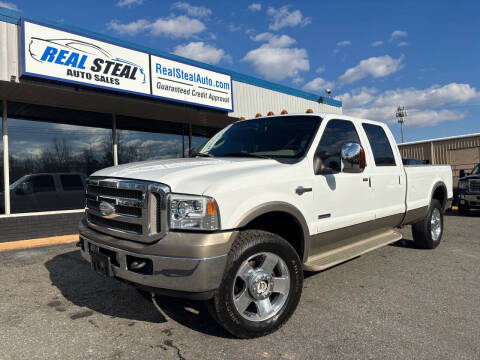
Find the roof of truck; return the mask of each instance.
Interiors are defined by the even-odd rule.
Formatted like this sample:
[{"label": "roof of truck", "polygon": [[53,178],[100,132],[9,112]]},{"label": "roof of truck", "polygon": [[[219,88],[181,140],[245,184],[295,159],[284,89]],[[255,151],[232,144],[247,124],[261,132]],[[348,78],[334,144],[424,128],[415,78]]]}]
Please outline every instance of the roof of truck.
[{"label": "roof of truck", "polygon": [[245,121],[266,118],[277,117],[300,116],[311,116],[324,118],[327,117],[331,117],[348,120],[360,122],[365,122],[382,126],[386,126],[386,123],[379,121],[349,116],[348,115],[332,113],[322,112],[317,112],[313,113],[297,113],[277,114],[261,116],[248,118],[240,120],[238,121]]}]

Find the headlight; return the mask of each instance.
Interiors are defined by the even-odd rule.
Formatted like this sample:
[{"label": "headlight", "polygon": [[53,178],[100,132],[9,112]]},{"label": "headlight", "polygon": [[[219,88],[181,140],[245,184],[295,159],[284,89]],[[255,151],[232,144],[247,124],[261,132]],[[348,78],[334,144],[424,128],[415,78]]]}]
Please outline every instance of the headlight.
[{"label": "headlight", "polygon": [[458,188],[462,190],[464,190],[468,188],[468,181],[464,180],[463,181],[459,181],[459,183]]},{"label": "headlight", "polygon": [[218,230],[220,227],[219,215],[217,205],[214,199],[209,197],[171,194],[169,197],[169,213],[170,229],[197,230],[202,230],[207,231]]}]

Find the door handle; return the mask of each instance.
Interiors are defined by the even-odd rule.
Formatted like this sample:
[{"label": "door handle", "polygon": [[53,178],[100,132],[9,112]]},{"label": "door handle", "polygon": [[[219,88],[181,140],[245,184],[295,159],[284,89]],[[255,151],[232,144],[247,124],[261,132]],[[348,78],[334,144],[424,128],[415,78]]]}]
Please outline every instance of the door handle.
[{"label": "door handle", "polygon": [[363,182],[365,182],[369,181],[369,178],[363,178]]},{"label": "door handle", "polygon": [[298,195],[302,195],[306,192],[311,192],[312,190],[312,188],[305,188],[302,186],[298,186],[300,187],[297,187],[295,191]]}]

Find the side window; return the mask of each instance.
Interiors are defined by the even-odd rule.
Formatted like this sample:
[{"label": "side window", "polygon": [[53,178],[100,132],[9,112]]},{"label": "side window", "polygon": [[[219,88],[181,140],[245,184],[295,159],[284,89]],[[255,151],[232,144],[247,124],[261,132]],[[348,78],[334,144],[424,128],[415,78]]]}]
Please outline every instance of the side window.
[{"label": "side window", "polygon": [[33,177],[33,191],[34,193],[39,192],[43,192],[56,191],[55,186],[53,178],[51,175],[39,175]]},{"label": "side window", "polygon": [[62,183],[63,190],[68,191],[83,190],[83,184],[81,179],[79,175],[60,175],[61,185]]},{"label": "side window", "polygon": [[396,164],[392,149],[390,143],[384,130],[381,126],[364,123],[362,126],[365,131],[371,147],[373,153],[376,166],[396,166]]},{"label": "side window", "polygon": [[361,143],[354,125],[351,121],[343,120],[330,120],[326,126],[316,151],[316,155],[321,159],[321,169],[326,172],[330,170],[336,172],[341,171],[341,157],[340,157],[342,145],[346,142],[354,142]]}]

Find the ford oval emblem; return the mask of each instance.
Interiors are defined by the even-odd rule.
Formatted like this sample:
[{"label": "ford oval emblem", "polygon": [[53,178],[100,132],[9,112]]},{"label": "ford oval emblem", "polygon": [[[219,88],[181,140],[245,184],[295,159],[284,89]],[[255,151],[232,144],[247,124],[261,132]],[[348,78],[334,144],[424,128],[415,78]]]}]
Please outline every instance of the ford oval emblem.
[{"label": "ford oval emblem", "polygon": [[110,204],[110,203],[105,201],[101,201],[99,208],[100,213],[104,216],[108,216],[113,214],[115,213],[115,209],[114,205]]}]

